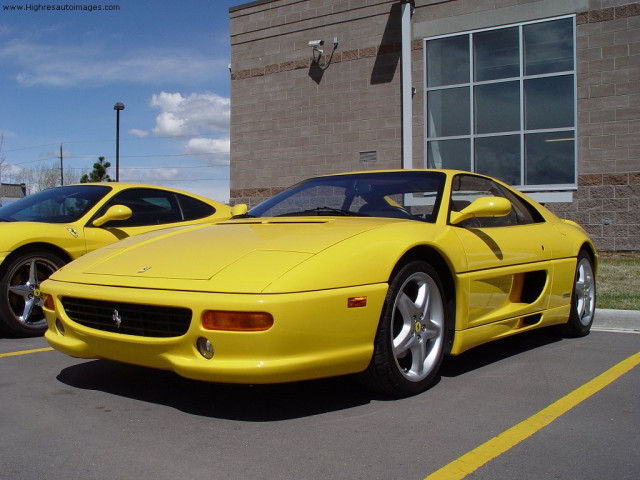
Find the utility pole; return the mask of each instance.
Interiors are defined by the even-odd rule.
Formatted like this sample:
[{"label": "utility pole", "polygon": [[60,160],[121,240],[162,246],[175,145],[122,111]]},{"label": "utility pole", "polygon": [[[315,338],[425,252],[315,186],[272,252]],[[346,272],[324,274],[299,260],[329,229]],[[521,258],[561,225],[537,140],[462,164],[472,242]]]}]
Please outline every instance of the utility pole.
[{"label": "utility pole", "polygon": [[120,111],[125,110],[125,106],[122,102],[118,102],[114,105],[113,109],[117,111],[116,129],[116,182],[119,182],[119,140],[120,118]]},{"label": "utility pole", "polygon": [[63,147],[61,142],[60,147],[60,185],[63,186],[64,184],[63,165]]}]

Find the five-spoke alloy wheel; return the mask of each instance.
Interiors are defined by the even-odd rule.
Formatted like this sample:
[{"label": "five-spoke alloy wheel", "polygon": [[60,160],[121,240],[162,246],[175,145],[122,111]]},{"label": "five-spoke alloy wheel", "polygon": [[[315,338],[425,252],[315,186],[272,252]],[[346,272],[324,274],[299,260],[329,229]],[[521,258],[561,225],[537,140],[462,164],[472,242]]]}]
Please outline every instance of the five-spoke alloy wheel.
[{"label": "five-spoke alloy wheel", "polygon": [[595,313],[596,291],[596,284],[592,259],[585,251],[581,251],[578,256],[577,260],[574,283],[571,302],[571,309],[569,319],[565,327],[565,333],[570,336],[578,337],[587,335],[592,325]]},{"label": "five-spoke alloy wheel", "polygon": [[16,336],[31,336],[43,334],[47,326],[41,307],[43,302],[40,290],[40,284],[65,263],[63,259],[53,253],[28,251],[8,260],[2,267],[0,274],[0,326],[5,333]]},{"label": "five-spoke alloy wheel", "polygon": [[374,352],[370,365],[363,375],[363,379],[368,386],[384,393],[399,396],[415,394],[428,388],[435,380],[444,355],[448,332],[447,318],[448,320],[447,300],[438,274],[432,266],[422,261],[414,261],[407,264],[397,272],[391,281],[375,340]]}]

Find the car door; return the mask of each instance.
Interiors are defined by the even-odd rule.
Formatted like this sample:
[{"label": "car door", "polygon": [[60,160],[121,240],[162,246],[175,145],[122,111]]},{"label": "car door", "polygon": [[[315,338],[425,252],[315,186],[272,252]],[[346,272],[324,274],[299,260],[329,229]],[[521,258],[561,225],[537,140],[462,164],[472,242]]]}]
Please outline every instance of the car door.
[{"label": "car door", "polygon": [[491,179],[474,175],[462,174],[454,177],[450,201],[450,211],[459,211],[477,198],[491,196],[507,198],[512,205],[511,212],[503,217],[471,218],[452,227],[464,247],[468,270],[460,277],[464,293],[463,298],[468,315],[468,328],[519,316],[526,317],[547,307],[553,267],[550,262],[552,250],[547,233],[548,226],[537,210],[523,199]]},{"label": "car door", "polygon": [[[87,252],[108,244],[134,235],[159,229],[184,221],[180,204],[175,193],[158,189],[146,188],[141,187],[124,190],[113,196],[96,214],[84,228]],[[132,214],[128,219],[110,221],[99,227],[92,226],[92,221],[102,215],[113,205],[123,205],[131,208]],[[209,210],[213,213],[214,209],[209,206]]]}]

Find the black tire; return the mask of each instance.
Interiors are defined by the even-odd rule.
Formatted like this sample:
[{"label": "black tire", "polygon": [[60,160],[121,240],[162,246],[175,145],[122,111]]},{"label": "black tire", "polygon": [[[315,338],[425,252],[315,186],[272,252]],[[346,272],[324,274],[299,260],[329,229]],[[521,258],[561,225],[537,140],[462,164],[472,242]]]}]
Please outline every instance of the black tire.
[{"label": "black tire", "polygon": [[412,261],[399,269],[391,281],[384,305],[374,343],[374,352],[367,370],[361,374],[361,380],[366,387],[390,396],[399,397],[417,394],[427,389],[437,380],[439,371],[446,349],[449,333],[448,319],[450,318],[448,302],[438,273],[432,266],[423,261]]},{"label": "black tire", "polygon": [[564,335],[572,337],[580,337],[585,336],[589,333],[594,320],[596,299],[596,282],[595,278],[592,257],[583,250],[578,254],[571,300],[571,308],[568,321],[564,326]]},{"label": "black tire", "polygon": [[40,336],[48,329],[42,310],[42,299],[39,288],[41,282],[45,280],[54,272],[66,263],[64,259],[57,255],[50,252],[39,252],[32,249],[6,259],[0,269],[0,330],[10,336],[19,337]]}]

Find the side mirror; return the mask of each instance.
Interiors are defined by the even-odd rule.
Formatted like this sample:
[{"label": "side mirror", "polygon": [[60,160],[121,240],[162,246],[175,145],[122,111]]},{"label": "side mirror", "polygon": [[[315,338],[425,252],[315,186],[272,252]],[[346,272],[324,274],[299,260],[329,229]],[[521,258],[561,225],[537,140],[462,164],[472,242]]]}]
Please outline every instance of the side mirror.
[{"label": "side mirror", "polygon": [[234,218],[241,218],[247,215],[248,209],[247,205],[243,203],[235,205],[231,209],[231,217]]},{"label": "side mirror", "polygon": [[508,215],[511,210],[511,204],[506,198],[498,197],[480,197],[475,200],[469,205],[459,212],[451,211],[450,222],[453,226],[461,222],[470,218],[481,217],[500,217]]},{"label": "side mirror", "polygon": [[132,216],[132,211],[129,207],[122,205],[112,205],[104,214],[93,221],[92,226],[99,227],[110,221],[115,220],[126,220]]}]

